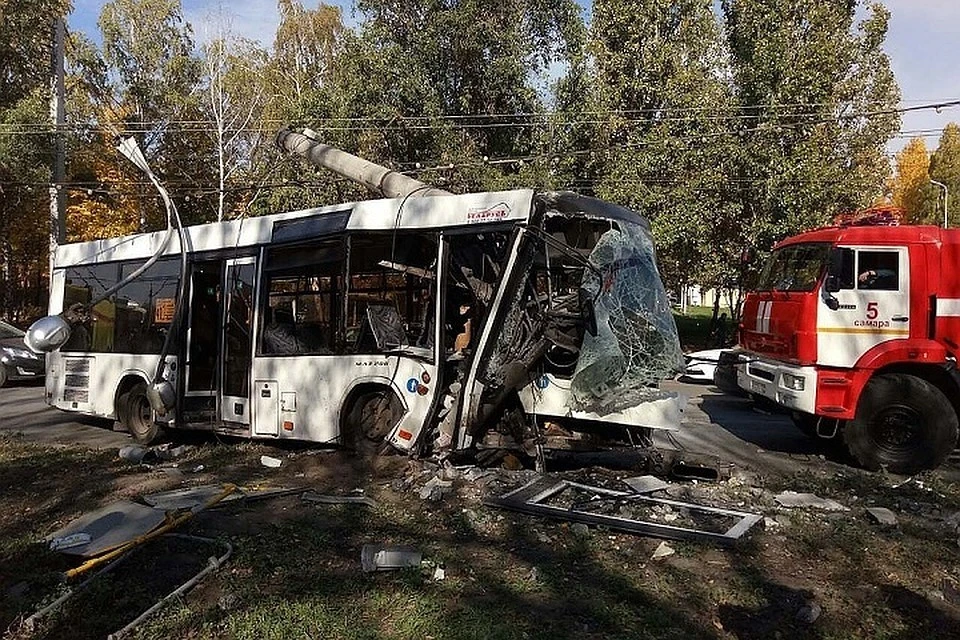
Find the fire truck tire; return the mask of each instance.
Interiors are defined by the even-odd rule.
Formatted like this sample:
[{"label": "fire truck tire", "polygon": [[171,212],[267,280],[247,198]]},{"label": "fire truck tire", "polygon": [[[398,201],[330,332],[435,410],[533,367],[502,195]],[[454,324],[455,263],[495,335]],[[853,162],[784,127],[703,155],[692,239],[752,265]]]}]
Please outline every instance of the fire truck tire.
[{"label": "fire truck tire", "polygon": [[373,455],[377,453],[385,438],[401,418],[403,411],[401,403],[392,392],[386,389],[363,392],[352,401],[345,418],[343,438],[344,444],[362,455]]},{"label": "fire truck tire", "polygon": [[909,474],[939,466],[955,448],[958,435],[958,420],[956,412],[945,395],[934,385],[920,378],[905,374],[883,374],[872,379],[864,389],[855,419],[849,422],[844,429],[844,440],[851,455],[864,467],[871,470],[886,469],[894,473]]},{"label": "fire truck tire", "polygon": [[149,444],[157,440],[160,434],[160,428],[155,419],[154,413],[147,396],[147,387],[145,383],[141,382],[136,384],[118,397],[117,404],[118,419],[138,444]]}]

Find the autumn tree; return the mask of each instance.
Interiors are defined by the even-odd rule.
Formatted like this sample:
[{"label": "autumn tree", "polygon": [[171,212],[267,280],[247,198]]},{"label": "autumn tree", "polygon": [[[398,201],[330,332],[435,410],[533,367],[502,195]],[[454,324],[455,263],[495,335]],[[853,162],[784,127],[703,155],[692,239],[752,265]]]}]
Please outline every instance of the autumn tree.
[{"label": "autumn tree", "polygon": [[50,178],[49,164],[52,141],[48,104],[51,49],[51,26],[55,20],[64,17],[69,8],[67,0],[26,0],[16,3],[0,3],[0,316],[22,322],[38,314],[46,304],[49,221],[48,187]]},{"label": "autumn tree", "polygon": [[936,215],[935,201],[931,200],[930,177],[929,173],[930,159],[923,137],[914,137],[907,144],[895,157],[895,172],[892,184],[892,196],[894,205],[905,209],[910,222],[918,223],[933,222]]},{"label": "autumn tree", "polygon": [[[939,140],[938,146],[930,158],[929,169],[929,177],[947,186],[949,200],[948,223],[954,227],[958,222],[957,212],[960,208],[957,204],[960,200],[960,127],[955,123],[949,123],[944,129]],[[936,194],[938,201],[942,202],[942,195],[938,190]],[[942,207],[937,210],[942,211]]]}]

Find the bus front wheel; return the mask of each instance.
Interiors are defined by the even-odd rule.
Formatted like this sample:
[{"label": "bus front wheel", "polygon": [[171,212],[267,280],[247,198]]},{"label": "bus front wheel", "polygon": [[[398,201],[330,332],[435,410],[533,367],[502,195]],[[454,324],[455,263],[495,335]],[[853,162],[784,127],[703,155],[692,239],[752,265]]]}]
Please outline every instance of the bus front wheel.
[{"label": "bus front wheel", "polygon": [[867,469],[876,470],[883,468],[895,473],[910,474],[939,466],[953,450],[958,438],[958,417],[947,397],[933,384],[915,376],[904,374],[881,374],[868,383],[861,396],[855,419],[847,424],[844,431],[844,440],[852,456]]},{"label": "bus front wheel", "polygon": [[160,429],[147,396],[147,387],[145,383],[139,382],[120,395],[117,402],[117,410],[119,421],[130,433],[135,441],[140,444],[150,444],[158,438]]},{"label": "bus front wheel", "polygon": [[364,455],[375,453],[402,416],[403,411],[400,402],[391,391],[384,389],[364,392],[356,396],[349,407],[344,420],[342,440],[345,445]]}]

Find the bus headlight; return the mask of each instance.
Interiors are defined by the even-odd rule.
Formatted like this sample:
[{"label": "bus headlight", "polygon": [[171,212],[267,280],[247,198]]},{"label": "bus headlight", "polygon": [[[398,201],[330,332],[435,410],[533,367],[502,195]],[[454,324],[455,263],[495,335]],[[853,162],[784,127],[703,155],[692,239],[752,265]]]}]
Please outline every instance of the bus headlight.
[{"label": "bus headlight", "polygon": [[782,386],[785,388],[796,391],[803,391],[805,387],[805,378],[802,376],[796,376],[785,372],[782,377]]}]

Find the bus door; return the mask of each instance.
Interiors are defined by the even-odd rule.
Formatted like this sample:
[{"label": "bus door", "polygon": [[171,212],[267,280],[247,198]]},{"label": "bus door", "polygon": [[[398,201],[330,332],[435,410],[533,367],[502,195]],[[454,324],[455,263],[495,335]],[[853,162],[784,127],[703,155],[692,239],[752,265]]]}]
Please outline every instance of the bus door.
[{"label": "bus door", "polygon": [[220,306],[223,267],[222,260],[194,262],[192,266],[190,284],[189,317],[187,336],[185,367],[185,377],[184,422],[189,423],[211,422],[215,418],[219,371],[219,349],[220,333],[218,329],[222,312]]},{"label": "bus door", "polygon": [[255,257],[227,260],[225,270],[222,323],[223,328],[222,349],[220,417],[223,421],[250,425],[249,393],[252,346],[255,270]]}]

